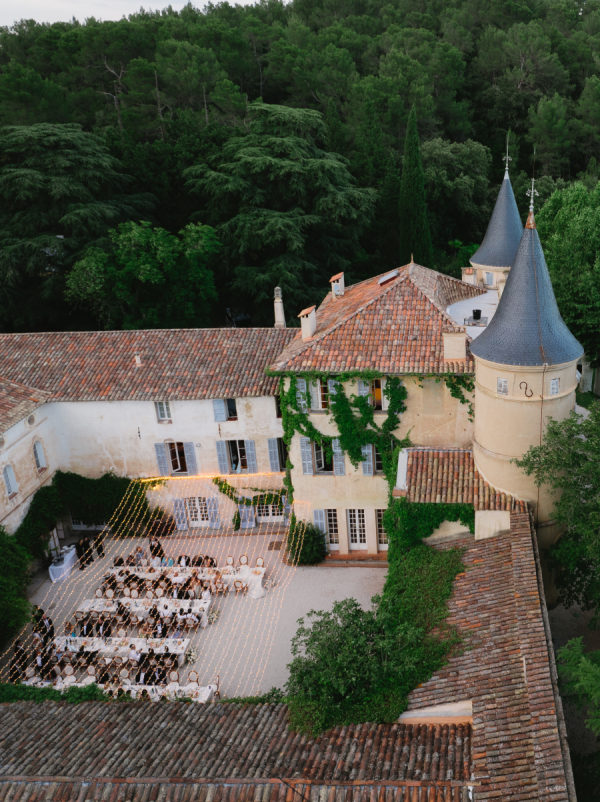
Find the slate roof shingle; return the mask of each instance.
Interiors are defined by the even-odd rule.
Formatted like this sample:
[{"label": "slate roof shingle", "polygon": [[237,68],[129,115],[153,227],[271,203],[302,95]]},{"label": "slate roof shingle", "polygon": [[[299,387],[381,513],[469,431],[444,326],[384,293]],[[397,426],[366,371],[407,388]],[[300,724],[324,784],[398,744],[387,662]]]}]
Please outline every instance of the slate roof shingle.
[{"label": "slate roof shingle", "polygon": [[[0,377],[50,394],[55,401],[131,400],[193,400],[275,395],[279,380],[265,375],[265,368],[295,335],[296,331],[288,329],[247,329],[222,328],[214,329],[140,330],[93,332],[65,332],[0,334]],[[142,365],[136,367],[136,353]]]},{"label": "slate roof shingle", "polygon": [[497,510],[527,512],[527,502],[495,489],[480,475],[475,465],[472,451],[460,449],[417,448],[408,448],[407,483],[406,496],[410,502],[431,503],[472,503],[476,510]]},{"label": "slate roof shingle", "polygon": [[299,332],[270,367],[277,372],[293,371],[298,372],[320,371],[333,374],[349,371],[374,369],[392,376],[407,373],[468,373],[473,371],[473,362],[469,353],[464,360],[444,361],[443,332],[464,332],[445,311],[447,306],[460,300],[480,296],[483,290],[419,265],[412,263],[346,288],[343,296],[334,299],[330,292],[316,311],[317,328],[314,335],[305,342]]}]

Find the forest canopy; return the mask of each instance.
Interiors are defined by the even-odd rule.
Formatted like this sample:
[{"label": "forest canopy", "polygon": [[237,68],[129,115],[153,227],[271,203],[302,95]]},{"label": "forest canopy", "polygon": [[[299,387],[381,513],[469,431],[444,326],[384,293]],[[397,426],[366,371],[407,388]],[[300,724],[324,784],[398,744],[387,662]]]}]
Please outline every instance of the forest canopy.
[{"label": "forest canopy", "polygon": [[[525,212],[527,183],[535,164],[540,203],[578,178],[593,189],[600,173],[600,0],[523,0],[519,2],[463,0],[292,0],[264,0],[248,7],[223,4],[136,14],[117,22],[39,24],[26,19],[0,30],[0,221],[1,329],[92,328],[113,325],[178,325],[178,291],[173,293],[163,315],[154,297],[138,316],[127,317],[113,292],[90,300],[78,282],[85,264],[108,275],[118,268],[116,235],[123,223],[174,248],[167,264],[181,264],[182,237],[188,226],[200,226],[221,245],[203,249],[200,302],[181,310],[181,325],[207,326],[231,322],[270,325],[272,287],[281,284],[290,323],[302,307],[320,301],[331,274],[344,269],[350,282],[391,267],[403,248],[401,178],[409,113],[415,108],[432,252],[432,267],[458,275],[472,245],[480,242],[501,180],[506,137],[510,130],[511,175],[518,203]],[[143,266],[127,261],[129,276],[140,276]],[[194,274],[180,269],[182,283]]]}]

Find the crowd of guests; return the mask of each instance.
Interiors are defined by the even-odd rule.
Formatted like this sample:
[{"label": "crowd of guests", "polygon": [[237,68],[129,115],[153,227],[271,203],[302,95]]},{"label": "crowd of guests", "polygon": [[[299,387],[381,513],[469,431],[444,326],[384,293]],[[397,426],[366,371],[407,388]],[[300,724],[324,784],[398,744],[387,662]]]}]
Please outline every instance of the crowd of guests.
[{"label": "crowd of guests", "polygon": [[105,532],[101,532],[96,533],[93,539],[88,535],[83,535],[75,544],[75,548],[79,563],[79,569],[84,570],[86,566],[92,563],[94,559],[93,553],[94,547],[99,558],[104,557],[104,548],[103,541]]}]

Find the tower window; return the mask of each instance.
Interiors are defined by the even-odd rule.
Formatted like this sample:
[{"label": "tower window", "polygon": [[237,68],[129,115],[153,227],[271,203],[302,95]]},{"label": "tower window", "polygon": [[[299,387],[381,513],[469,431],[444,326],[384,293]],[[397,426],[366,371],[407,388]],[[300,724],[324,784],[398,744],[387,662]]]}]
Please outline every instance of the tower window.
[{"label": "tower window", "polygon": [[488,286],[493,286],[494,281],[493,278],[493,274],[490,272],[485,272],[485,285]]},{"label": "tower window", "polygon": [[497,378],[497,393],[500,395],[508,395],[508,380],[505,378]]},{"label": "tower window", "polygon": [[556,395],[559,393],[560,385],[560,378],[552,378],[550,382],[550,394],[552,395]]}]

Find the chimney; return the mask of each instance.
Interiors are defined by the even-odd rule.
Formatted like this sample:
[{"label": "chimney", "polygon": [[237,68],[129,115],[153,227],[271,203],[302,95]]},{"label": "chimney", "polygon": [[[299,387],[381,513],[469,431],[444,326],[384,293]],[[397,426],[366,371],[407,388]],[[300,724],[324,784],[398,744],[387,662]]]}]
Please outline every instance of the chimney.
[{"label": "chimney", "polygon": [[282,291],[280,287],[275,287],[274,292],[274,328],[279,329],[286,328],[285,317],[282,296]]},{"label": "chimney", "polygon": [[345,288],[344,277],[344,273],[340,272],[330,278],[330,281],[333,299],[335,300],[336,297],[340,297],[344,295]]},{"label": "chimney", "polygon": [[301,321],[302,340],[308,340],[313,336],[316,330],[316,306],[312,306],[301,311],[301,312],[298,316]]},{"label": "chimney", "polygon": [[140,354],[137,351],[134,355],[135,366],[137,367],[141,367],[142,366],[142,362]]},{"label": "chimney", "polygon": [[467,338],[465,332],[443,332],[443,341],[444,361],[449,362],[466,359],[466,350]]}]

